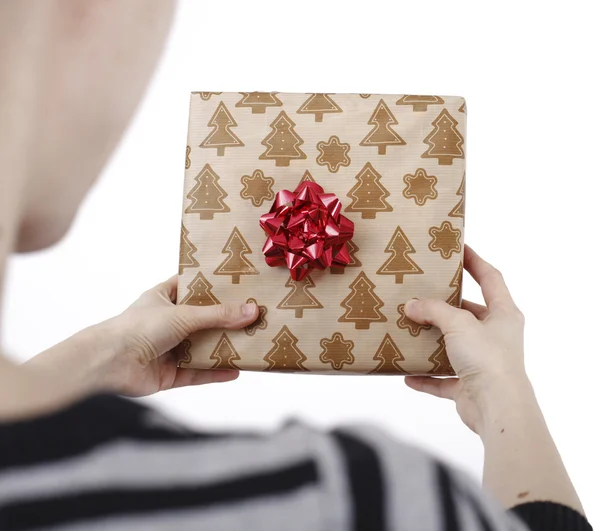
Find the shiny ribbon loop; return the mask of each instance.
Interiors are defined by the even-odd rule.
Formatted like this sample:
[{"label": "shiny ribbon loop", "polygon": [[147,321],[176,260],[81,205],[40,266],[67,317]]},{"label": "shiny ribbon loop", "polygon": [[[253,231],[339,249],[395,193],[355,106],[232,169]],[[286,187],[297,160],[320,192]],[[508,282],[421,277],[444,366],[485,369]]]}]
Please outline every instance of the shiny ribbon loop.
[{"label": "shiny ribbon loop", "polygon": [[320,185],[309,181],[300,183],[294,192],[284,190],[277,193],[270,212],[262,215],[260,219],[260,225],[268,237],[263,249],[266,262],[270,267],[287,266],[294,281],[302,280],[314,269],[323,270],[330,266],[343,267],[349,263],[350,257],[346,244],[354,235],[354,223],[341,214],[342,204],[334,194],[325,193]]}]

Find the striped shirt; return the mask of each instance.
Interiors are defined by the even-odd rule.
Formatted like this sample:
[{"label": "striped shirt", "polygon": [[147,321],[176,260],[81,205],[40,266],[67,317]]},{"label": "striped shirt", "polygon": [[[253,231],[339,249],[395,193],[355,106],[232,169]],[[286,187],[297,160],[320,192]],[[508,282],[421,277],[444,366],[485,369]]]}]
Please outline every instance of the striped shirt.
[{"label": "striped shirt", "polygon": [[399,443],[373,427],[354,427],[325,432],[299,424],[289,424],[273,434],[243,433],[200,433],[186,429],[153,410],[126,399],[109,396],[92,397],[62,411],[31,420],[0,425],[0,531],[38,529],[125,531],[151,530],[256,531],[503,531],[592,529],[584,518],[568,508],[548,503],[527,503],[507,512],[492,500],[466,475],[412,447]]}]

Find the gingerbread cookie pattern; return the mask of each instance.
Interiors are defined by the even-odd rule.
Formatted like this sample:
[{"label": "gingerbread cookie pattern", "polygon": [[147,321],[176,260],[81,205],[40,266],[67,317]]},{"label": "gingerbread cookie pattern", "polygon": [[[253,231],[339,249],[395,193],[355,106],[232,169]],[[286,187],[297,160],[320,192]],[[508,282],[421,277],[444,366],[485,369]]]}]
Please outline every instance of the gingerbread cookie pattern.
[{"label": "gingerbread cookie pattern", "polygon": [[187,287],[189,291],[187,295],[181,300],[180,304],[186,304],[198,306],[208,306],[220,304],[220,301],[213,295],[212,290],[213,286],[204,276],[201,271],[198,271],[197,275]]},{"label": "gingerbread cookie pattern", "polygon": [[346,244],[347,249],[350,256],[350,261],[346,266],[340,267],[330,266],[330,274],[344,274],[347,267],[358,267],[362,266],[361,261],[356,257],[356,253],[360,250],[358,246],[350,239]]},{"label": "gingerbread cookie pattern", "polygon": [[374,146],[378,148],[378,155],[385,155],[388,146],[401,146],[407,144],[402,138],[391,126],[399,123],[389,108],[382,98],[368,122],[369,125],[375,126],[360,143],[361,146]]},{"label": "gingerbread cookie pattern", "polygon": [[221,252],[229,255],[214,271],[214,275],[230,275],[232,278],[232,284],[239,284],[241,275],[256,275],[260,273],[249,260],[244,256],[253,252],[237,227],[236,225]]},{"label": "gingerbread cookie pattern", "polygon": [[363,219],[375,219],[377,213],[382,212],[389,212],[393,211],[392,206],[385,199],[390,196],[389,192],[381,183],[382,176],[375,170],[371,163],[367,163],[356,176],[357,182],[348,193],[347,196],[352,199],[351,204],[346,207],[345,212],[360,212]]},{"label": "gingerbread cookie pattern", "polygon": [[275,160],[276,166],[289,166],[291,160],[299,160],[306,159],[306,154],[299,148],[304,142],[294,129],[296,125],[283,110],[270,125],[272,132],[260,143],[268,149],[258,157],[261,160]]},{"label": "gingerbread cookie pattern", "polygon": [[227,335],[223,332],[215,348],[208,359],[215,360],[215,364],[210,369],[235,370],[239,370],[239,367],[233,362],[242,360],[240,356],[234,347]]},{"label": "gingerbread cookie pattern", "polygon": [[404,310],[405,304],[400,304],[397,309],[400,316],[397,322],[397,326],[401,329],[407,329],[411,336],[415,337],[419,335],[422,330],[427,330],[431,329],[431,325],[426,325],[418,323],[407,317]]},{"label": "gingerbread cookie pattern", "polygon": [[438,347],[427,360],[435,366],[427,374],[435,374],[453,376],[455,372],[450,363],[446,350],[444,336],[442,335],[437,341]]},{"label": "gingerbread cookie pattern", "polygon": [[339,332],[335,332],[331,339],[325,338],[321,339],[320,344],[323,350],[319,357],[320,361],[325,364],[329,363],[333,369],[338,371],[342,370],[344,364],[350,365],[354,363],[355,359],[352,350],[354,347],[354,342],[350,340],[344,340],[343,335]]},{"label": "gingerbread cookie pattern", "polygon": [[189,239],[189,232],[182,223],[181,227],[180,248],[179,271],[179,275],[183,274],[184,269],[190,267],[195,267],[199,266],[199,262],[195,259],[194,254],[198,250]]},{"label": "gingerbread cookie pattern", "polygon": [[291,309],[295,311],[295,318],[302,318],[304,309],[319,309],[323,308],[322,304],[309,292],[309,288],[314,288],[315,284],[311,277],[307,276],[303,280],[295,281],[290,277],[284,286],[292,289],[282,301],[277,306],[278,309]]},{"label": "gingerbread cookie pattern", "polygon": [[370,98],[371,94],[362,93],[358,95],[360,96],[360,97],[364,99]]},{"label": "gingerbread cookie pattern", "polygon": [[428,110],[428,105],[443,104],[445,103],[444,99],[438,96],[416,95],[405,95],[396,101],[396,105],[413,105],[413,112],[423,112]]},{"label": "gingerbread cookie pattern", "polygon": [[260,207],[264,201],[270,201],[274,199],[275,195],[273,191],[273,187],[275,180],[271,177],[266,177],[262,171],[258,169],[253,172],[252,176],[246,175],[242,176],[241,181],[243,188],[239,195],[244,199],[250,199],[255,207]]},{"label": "gingerbread cookie pattern", "polygon": [[435,187],[437,183],[437,176],[428,176],[426,170],[422,168],[418,168],[414,174],[406,174],[404,177],[404,181],[406,185],[405,189],[403,191],[403,196],[408,199],[413,199],[418,206],[424,206],[428,198],[429,199],[433,200],[438,197],[438,193]]},{"label": "gingerbread cookie pattern", "polygon": [[186,147],[185,167],[186,170],[190,168],[191,164],[190,154],[191,152],[191,148],[188,144]]},{"label": "gingerbread cookie pattern", "polygon": [[340,306],[345,309],[345,313],[337,320],[343,323],[347,322],[354,323],[356,330],[365,330],[369,329],[372,323],[381,322],[387,322],[386,316],[380,312],[380,308],[384,306],[384,302],[375,294],[374,290],[376,286],[367,276],[365,272],[361,271],[353,282],[349,286],[351,293],[341,302]]},{"label": "gingerbread cookie pattern", "polygon": [[453,252],[460,253],[461,249],[461,233],[460,229],[454,229],[451,223],[445,220],[440,227],[432,227],[429,229],[429,233],[432,238],[428,245],[429,249],[433,252],[439,251],[443,259],[450,259]]},{"label": "gingerbread cookie pattern", "polygon": [[465,174],[463,174],[463,177],[456,193],[456,195],[460,196],[460,199],[456,206],[454,207],[448,215],[450,217],[457,217],[464,218],[465,212]]},{"label": "gingerbread cookie pattern", "polygon": [[400,366],[399,362],[406,360],[389,333],[386,333],[384,338],[373,358],[375,361],[379,361],[378,366],[369,373],[371,374],[409,374]]},{"label": "gingerbread cookie pattern", "polygon": [[211,98],[212,95],[219,95],[223,93],[221,92],[192,92],[192,94],[198,94],[202,100],[207,101]]},{"label": "gingerbread cookie pattern", "polygon": [[406,235],[398,225],[390,241],[386,247],[384,252],[392,254],[384,264],[378,269],[377,274],[382,275],[395,275],[395,283],[399,284],[403,283],[404,275],[409,274],[423,274],[423,271],[408,255],[416,252],[413,246]]},{"label": "gingerbread cookie pattern", "polygon": [[230,212],[230,209],[224,201],[228,194],[218,183],[219,177],[213,170],[209,164],[206,164],[201,171],[195,178],[196,184],[186,196],[192,203],[185,209],[185,213],[198,213],[201,220],[212,220],[215,213],[223,213]]},{"label": "gingerbread cookie pattern", "polygon": [[186,339],[174,348],[174,355],[177,362],[177,367],[180,368],[185,364],[191,362],[192,357],[191,353],[191,349],[192,345],[190,340]]},{"label": "gingerbread cookie pattern", "polygon": [[224,103],[220,102],[214,114],[208,123],[208,126],[214,129],[204,140],[200,145],[201,148],[216,148],[218,156],[224,156],[226,147],[240,147],[245,145],[235,134],[230,128],[237,127],[237,123],[226,107]]},{"label": "gingerbread cookie pattern", "polygon": [[454,288],[454,290],[451,294],[446,300],[447,303],[453,306],[457,307],[461,307],[462,297],[462,289],[463,269],[463,265],[462,260],[458,266],[457,270],[450,283],[448,287]]},{"label": "gingerbread cookie pattern", "polygon": [[257,330],[263,330],[267,328],[268,324],[266,317],[268,311],[266,306],[260,305],[258,304],[257,300],[253,298],[249,298],[245,303],[253,303],[257,305],[259,313],[257,319],[252,324],[245,327],[245,331],[247,335],[252,336],[256,333]]},{"label": "gingerbread cookie pattern", "polygon": [[458,123],[450,114],[445,107],[432,124],[434,128],[429,135],[422,141],[429,146],[429,149],[420,156],[423,158],[437,158],[440,165],[452,165],[455,158],[464,158],[464,152],[462,148],[464,140],[457,127]]},{"label": "gingerbread cookie pattern", "polygon": [[346,167],[350,165],[351,161],[349,156],[350,144],[346,143],[342,143],[336,135],[330,137],[329,141],[327,142],[322,141],[317,143],[317,148],[320,153],[317,157],[316,161],[318,165],[327,166],[330,172],[335,173],[339,170],[340,167]]},{"label": "gingerbread cookie pattern", "polygon": [[252,114],[264,114],[267,107],[279,107],[283,105],[280,99],[277,97],[275,92],[242,92],[242,99],[236,103],[236,107],[248,107],[252,109]]},{"label": "gingerbread cookie pattern", "polygon": [[322,122],[324,113],[340,113],[343,111],[336,102],[327,94],[319,93],[315,93],[310,96],[301,106],[297,111],[298,114],[315,114],[315,122]]},{"label": "gingerbread cookie pattern", "polygon": [[272,341],[275,346],[269,351],[263,359],[268,363],[267,371],[287,371],[291,372],[308,371],[303,364],[307,359],[306,355],[297,347],[298,339],[289,329],[285,324],[278,334],[274,337]]},{"label": "gingerbread cookie pattern", "polygon": [[466,102],[464,102],[458,110],[460,112],[462,112],[466,114],[467,112],[466,106]]}]

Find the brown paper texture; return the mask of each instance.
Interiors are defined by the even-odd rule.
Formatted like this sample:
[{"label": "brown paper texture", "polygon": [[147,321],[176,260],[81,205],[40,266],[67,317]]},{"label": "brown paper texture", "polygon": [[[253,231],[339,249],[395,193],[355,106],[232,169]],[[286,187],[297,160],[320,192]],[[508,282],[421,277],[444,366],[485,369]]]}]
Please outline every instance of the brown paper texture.
[{"label": "brown paper texture", "polygon": [[[418,374],[452,374],[439,329],[409,321],[403,313],[403,304],[412,297],[442,299],[455,306],[461,303],[465,191],[466,109],[463,97],[402,95],[196,92],[191,95],[184,189],[178,295],[179,304],[207,305],[254,300],[260,307],[260,319],[246,330],[205,330],[179,345],[180,367],[333,373]],[[349,247],[352,261],[346,268],[314,271],[303,281],[293,282],[286,267],[267,267],[261,250],[267,237],[259,225],[259,217],[270,209],[276,193],[284,188],[293,191],[302,180],[313,180],[342,201],[342,214],[355,222],[355,232]]]}]

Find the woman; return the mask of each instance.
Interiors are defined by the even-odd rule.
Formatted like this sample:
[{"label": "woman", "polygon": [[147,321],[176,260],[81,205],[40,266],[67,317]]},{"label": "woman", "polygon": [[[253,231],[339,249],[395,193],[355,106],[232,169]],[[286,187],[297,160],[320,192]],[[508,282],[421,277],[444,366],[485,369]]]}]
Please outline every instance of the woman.
[{"label": "woman", "polygon": [[[464,266],[482,288],[487,306],[465,302],[462,310],[434,300],[411,301],[405,306],[409,318],[441,328],[458,379],[406,378],[409,387],[455,401],[463,422],[481,436],[485,449],[484,486],[490,498],[458,472],[415,449],[396,442],[373,429],[349,428],[328,433],[293,424],[272,435],[194,433],[149,410],[111,394],[141,396],[175,387],[233,380],[238,375],[230,371],[177,370],[171,350],[192,332],[213,327],[240,328],[257,319],[256,305],[230,304],[207,307],[174,306],[175,277],[149,291],[117,317],[83,331],[18,368],[0,355],[0,529],[93,529],[396,530],[591,529],[547,428],[523,366],[523,319],[498,272],[467,247]],[[170,0],[4,0],[0,5],[0,265],[11,252],[45,248],[62,238],[78,207],[118,141],[148,81],[168,29],[172,8]]]}]

